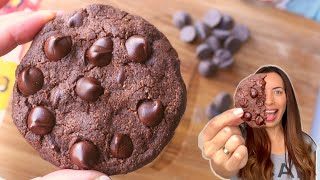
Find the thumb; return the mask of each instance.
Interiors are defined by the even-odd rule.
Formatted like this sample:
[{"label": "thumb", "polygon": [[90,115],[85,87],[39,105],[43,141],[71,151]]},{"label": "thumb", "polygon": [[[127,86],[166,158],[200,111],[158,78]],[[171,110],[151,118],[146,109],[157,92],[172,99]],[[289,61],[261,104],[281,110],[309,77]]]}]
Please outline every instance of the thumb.
[{"label": "thumb", "polygon": [[80,170],[62,169],[64,170],[59,170],[46,175],[42,177],[38,177],[31,180],[58,180],[56,179],[63,180],[68,180],[72,179],[83,180],[111,180],[109,177],[102,173],[97,171],[91,170]]}]

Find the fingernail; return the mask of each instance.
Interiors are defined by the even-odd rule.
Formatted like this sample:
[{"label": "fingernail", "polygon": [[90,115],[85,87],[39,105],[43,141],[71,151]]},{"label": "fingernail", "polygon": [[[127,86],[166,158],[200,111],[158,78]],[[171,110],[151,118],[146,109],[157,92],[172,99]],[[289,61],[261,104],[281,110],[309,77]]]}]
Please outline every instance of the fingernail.
[{"label": "fingernail", "polygon": [[241,117],[243,114],[243,109],[241,108],[236,108],[235,110],[234,108],[233,114],[238,117]]},{"label": "fingernail", "polygon": [[96,180],[111,180],[108,176],[104,175],[101,176],[95,179]]},{"label": "fingernail", "polygon": [[62,10],[61,10],[57,10],[56,12],[56,16],[61,16],[66,12]]}]

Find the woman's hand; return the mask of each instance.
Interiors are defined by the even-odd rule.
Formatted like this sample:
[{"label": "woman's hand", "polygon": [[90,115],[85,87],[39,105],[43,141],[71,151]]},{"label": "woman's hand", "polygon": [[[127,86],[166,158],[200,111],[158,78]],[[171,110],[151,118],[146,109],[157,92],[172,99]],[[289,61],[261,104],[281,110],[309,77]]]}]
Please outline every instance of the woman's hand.
[{"label": "woman's hand", "polygon": [[241,117],[243,114],[243,110],[240,108],[237,108],[226,111],[210,120],[199,135],[198,144],[199,142],[199,147],[202,151],[203,157],[208,160],[210,160],[211,170],[217,175],[223,178],[229,178],[236,175],[240,169],[244,167],[248,160],[248,153],[247,149],[245,145],[245,141],[241,134],[240,128],[238,127],[242,122]]}]

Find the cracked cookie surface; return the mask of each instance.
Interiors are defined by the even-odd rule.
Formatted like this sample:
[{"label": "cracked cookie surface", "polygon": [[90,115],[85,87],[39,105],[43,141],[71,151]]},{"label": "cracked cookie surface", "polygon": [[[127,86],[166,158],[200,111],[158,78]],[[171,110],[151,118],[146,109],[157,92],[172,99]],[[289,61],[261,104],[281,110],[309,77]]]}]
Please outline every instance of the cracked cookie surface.
[{"label": "cracked cookie surface", "polygon": [[110,175],[127,173],[137,169],[152,161],[159,154],[172,138],[186,107],[186,88],[180,73],[180,61],[177,54],[165,36],[152,25],[143,19],[107,5],[91,5],[83,9],[58,17],[45,25],[35,38],[29,50],[16,70],[16,81],[13,92],[13,120],[20,132],[25,138],[39,153],[42,158],[61,168],[84,169],[94,169]]}]

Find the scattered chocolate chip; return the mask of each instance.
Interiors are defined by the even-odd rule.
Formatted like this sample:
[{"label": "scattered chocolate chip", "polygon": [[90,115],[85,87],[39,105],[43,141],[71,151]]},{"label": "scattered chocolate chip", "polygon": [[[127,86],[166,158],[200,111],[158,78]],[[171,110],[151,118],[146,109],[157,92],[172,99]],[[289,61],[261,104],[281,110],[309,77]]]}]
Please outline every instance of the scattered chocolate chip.
[{"label": "scattered chocolate chip", "polygon": [[236,24],[238,25],[235,25],[232,31],[232,35],[238,39],[242,42],[243,42],[247,41],[250,35],[250,31],[249,30],[246,26],[240,24]]},{"label": "scattered chocolate chip", "polygon": [[24,69],[23,69],[18,76],[18,81],[17,86],[20,92],[25,96],[27,96],[32,95],[36,93],[41,89],[42,89],[44,82],[44,76],[41,70],[35,67],[28,67]]},{"label": "scattered chocolate chip", "polygon": [[214,103],[211,103],[207,108],[207,109],[206,113],[208,118],[211,119],[220,114],[220,113],[217,107]]},{"label": "scattered chocolate chip", "polygon": [[97,162],[99,157],[99,152],[97,148],[92,142],[86,141],[79,141],[72,145],[69,152],[70,152],[70,158],[73,164],[74,164],[79,167],[77,168],[84,169],[89,169],[93,167]]},{"label": "scattered chocolate chip", "polygon": [[143,102],[138,106],[138,115],[143,124],[147,126],[152,127],[157,125],[162,121],[164,112],[164,108],[160,100],[150,101],[148,100]]},{"label": "scattered chocolate chip", "polygon": [[200,74],[201,75],[205,77],[209,77],[215,74],[218,68],[216,65],[209,60],[203,60],[202,62],[201,60],[198,66],[198,71]]},{"label": "scattered chocolate chip", "polygon": [[209,10],[203,18],[203,22],[209,26],[210,28],[214,28],[215,27],[220,23],[221,19],[221,15],[219,11],[214,9],[210,9],[212,10]]},{"label": "scattered chocolate chip", "polygon": [[49,60],[53,61],[57,61],[69,54],[71,50],[72,46],[72,40],[70,36],[59,35],[55,35],[50,37],[46,40],[44,47],[44,50],[45,54]]},{"label": "scattered chocolate chip", "polygon": [[201,44],[196,48],[196,52],[197,58],[201,60],[208,59],[211,57],[212,57],[213,53],[213,50],[208,46],[210,45],[203,43],[205,44]]},{"label": "scattered chocolate chip", "polygon": [[83,100],[87,101],[88,102],[95,102],[104,92],[104,90],[101,85],[99,81],[94,78],[90,77],[84,77],[80,79],[77,82],[75,90],[76,94]]},{"label": "scattered chocolate chip", "polygon": [[231,53],[228,50],[224,49],[220,49],[216,51],[215,55],[212,60],[215,65],[216,63],[219,67],[220,68],[227,68],[231,66],[233,64],[234,60]]},{"label": "scattered chocolate chip", "polygon": [[129,136],[122,134],[115,134],[112,140],[110,145],[111,153],[114,157],[124,159],[130,157],[133,151],[133,145],[132,141]]},{"label": "scattered chocolate chip", "polygon": [[224,14],[222,17],[220,22],[218,26],[219,29],[223,29],[228,30],[232,29],[234,25],[234,21],[232,17],[228,15]]},{"label": "scattered chocolate chip", "polygon": [[219,112],[223,112],[229,109],[232,104],[232,98],[230,94],[226,92],[221,92],[215,97],[214,101],[214,105],[215,104]]},{"label": "scattered chocolate chip", "polygon": [[193,42],[196,38],[197,35],[195,27],[191,25],[189,25],[184,27],[183,27],[180,32],[180,39],[185,42],[189,43]]},{"label": "scattered chocolate chip", "polygon": [[55,124],[55,117],[53,113],[45,107],[41,106],[37,106],[31,110],[28,116],[27,125],[28,123],[28,129],[33,133],[39,135],[45,135],[51,132]]},{"label": "scattered chocolate chip", "polygon": [[213,51],[215,51],[219,49],[220,47],[220,43],[218,39],[214,36],[211,36],[207,38],[206,43],[210,46]]},{"label": "scattered chocolate chip", "polygon": [[215,37],[221,41],[223,41],[229,37],[231,33],[229,30],[218,29],[214,29],[212,32],[212,33]]},{"label": "scattered chocolate chip", "polygon": [[111,38],[109,37],[103,37],[94,42],[87,52],[87,57],[90,63],[95,64],[93,65],[101,67],[109,64],[112,58],[113,44],[113,42]]},{"label": "scattered chocolate chip", "polygon": [[177,11],[173,16],[173,22],[177,28],[182,29],[184,26],[189,25],[193,22],[192,21],[191,17],[187,12],[183,11]]},{"label": "scattered chocolate chip", "polygon": [[68,21],[68,26],[71,27],[78,27],[82,26],[84,17],[83,16],[81,12],[77,12],[77,13],[70,17]]},{"label": "scattered chocolate chip", "polygon": [[128,52],[129,59],[134,62],[137,62],[142,63],[147,60],[150,54],[149,46],[147,41],[146,38],[140,35],[134,35],[127,39],[127,40],[125,44],[127,52]]},{"label": "scattered chocolate chip", "polygon": [[209,35],[210,31],[209,27],[204,23],[200,21],[196,21],[198,22],[195,22],[194,26],[196,30],[197,34],[197,35],[201,40],[205,40]]},{"label": "scattered chocolate chip", "polygon": [[241,41],[238,39],[232,36],[229,37],[225,40],[224,47],[229,50],[233,55],[235,53],[240,49],[241,45]]}]

